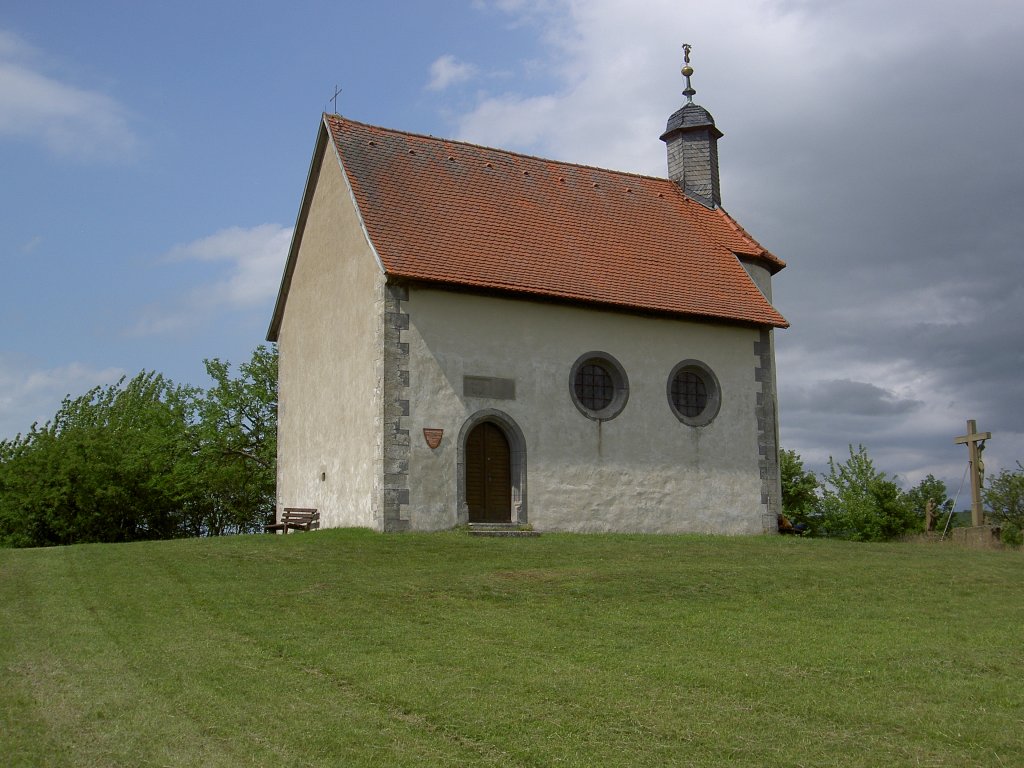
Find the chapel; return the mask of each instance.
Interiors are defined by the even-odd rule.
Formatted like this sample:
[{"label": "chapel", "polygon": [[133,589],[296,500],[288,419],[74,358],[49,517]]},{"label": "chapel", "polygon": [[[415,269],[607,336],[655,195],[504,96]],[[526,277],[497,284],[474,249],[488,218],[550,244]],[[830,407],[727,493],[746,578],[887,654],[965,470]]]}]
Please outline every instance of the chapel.
[{"label": "chapel", "polygon": [[381,531],[438,530],[481,521],[551,531],[774,533],[780,502],[774,332],[789,325],[772,304],[771,277],[784,267],[722,208],[718,163],[719,130],[709,112],[694,102],[687,61],[685,103],[670,118],[660,138],[668,148],[665,178],[591,167],[366,124],[334,113],[322,117],[269,332],[279,349],[278,507],[318,508],[322,527],[359,526]]}]

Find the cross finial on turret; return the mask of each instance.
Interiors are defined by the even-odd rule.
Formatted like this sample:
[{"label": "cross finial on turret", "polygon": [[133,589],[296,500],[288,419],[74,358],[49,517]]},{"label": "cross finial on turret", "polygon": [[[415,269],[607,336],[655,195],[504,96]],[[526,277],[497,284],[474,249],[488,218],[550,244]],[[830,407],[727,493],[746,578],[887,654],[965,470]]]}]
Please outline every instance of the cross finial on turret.
[{"label": "cross finial on turret", "polygon": [[682,93],[687,99],[687,103],[692,103],[696,91],[692,86],[690,80],[694,70],[690,65],[690,53],[692,46],[685,42],[682,46],[684,53],[684,65],[681,70],[682,75],[686,78],[686,87]]}]

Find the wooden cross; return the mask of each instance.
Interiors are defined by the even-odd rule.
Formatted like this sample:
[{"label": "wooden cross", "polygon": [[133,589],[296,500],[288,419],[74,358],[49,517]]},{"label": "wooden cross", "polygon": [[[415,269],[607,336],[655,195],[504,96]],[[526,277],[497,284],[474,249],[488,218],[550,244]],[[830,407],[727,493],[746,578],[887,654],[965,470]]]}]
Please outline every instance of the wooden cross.
[{"label": "wooden cross", "polygon": [[985,441],[992,438],[991,432],[977,433],[976,420],[967,420],[967,434],[954,439],[954,444],[967,444],[969,448],[969,461],[971,469],[972,513],[972,525],[981,526],[984,522],[984,514],[981,497],[981,491],[983,479],[984,465],[981,458]]}]

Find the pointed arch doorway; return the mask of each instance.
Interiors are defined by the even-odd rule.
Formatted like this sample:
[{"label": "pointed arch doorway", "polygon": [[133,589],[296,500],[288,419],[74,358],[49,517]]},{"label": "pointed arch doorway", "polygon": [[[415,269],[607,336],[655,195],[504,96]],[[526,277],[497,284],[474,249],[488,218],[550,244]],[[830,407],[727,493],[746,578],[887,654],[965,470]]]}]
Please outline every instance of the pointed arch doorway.
[{"label": "pointed arch doorway", "polygon": [[467,436],[465,446],[465,482],[466,500],[470,522],[511,522],[512,483],[511,476],[511,452],[509,442],[501,428],[491,421],[483,421],[474,427]]},{"label": "pointed arch doorway", "polygon": [[455,524],[465,524],[469,522],[508,522],[523,525],[528,523],[527,506],[527,466],[526,443],[523,431],[510,415],[498,409],[484,409],[469,416],[460,429],[457,446],[457,504]]}]

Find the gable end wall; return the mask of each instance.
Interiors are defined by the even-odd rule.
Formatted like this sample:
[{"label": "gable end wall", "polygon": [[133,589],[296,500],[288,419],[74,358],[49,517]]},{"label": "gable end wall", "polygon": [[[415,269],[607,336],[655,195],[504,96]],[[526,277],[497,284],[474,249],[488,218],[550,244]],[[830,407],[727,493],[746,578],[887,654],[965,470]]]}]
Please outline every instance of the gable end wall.
[{"label": "gable end wall", "polygon": [[381,530],[384,526],[382,503],[382,422],[385,417],[383,382],[386,299],[384,278],[364,233],[346,180],[332,146],[328,146],[318,167],[311,174],[312,198],[304,226],[278,334],[279,376],[278,507],[318,507],[323,527],[359,526]]}]

